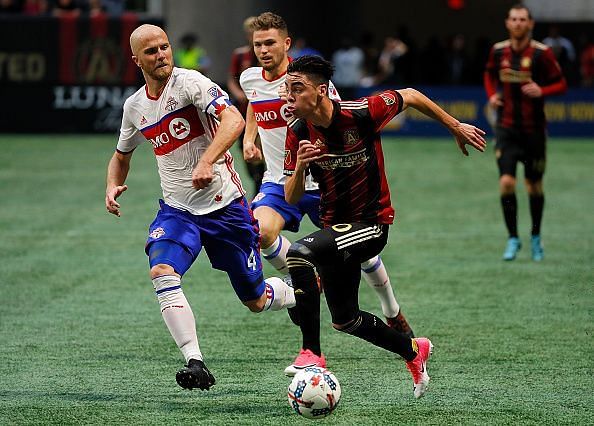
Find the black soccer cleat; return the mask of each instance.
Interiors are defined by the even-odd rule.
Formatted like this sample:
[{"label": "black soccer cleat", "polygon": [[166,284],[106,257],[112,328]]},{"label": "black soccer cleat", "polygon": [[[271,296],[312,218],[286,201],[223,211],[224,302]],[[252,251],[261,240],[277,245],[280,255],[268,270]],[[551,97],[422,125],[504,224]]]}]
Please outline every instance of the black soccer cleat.
[{"label": "black soccer cleat", "polygon": [[215,383],[215,378],[205,365],[203,361],[194,359],[190,359],[187,365],[176,374],[176,381],[180,387],[191,390],[197,388],[203,390],[209,390]]}]

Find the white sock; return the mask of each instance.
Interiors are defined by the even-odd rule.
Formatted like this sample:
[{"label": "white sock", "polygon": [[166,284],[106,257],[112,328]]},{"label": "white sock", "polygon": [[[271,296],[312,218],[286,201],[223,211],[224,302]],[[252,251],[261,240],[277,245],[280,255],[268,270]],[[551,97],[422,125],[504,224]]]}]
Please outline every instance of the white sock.
[{"label": "white sock", "polygon": [[400,307],[396,299],[385,267],[380,257],[376,255],[375,257],[365,262],[361,263],[361,267],[365,280],[370,287],[374,289],[381,303],[382,311],[386,318],[392,318],[398,315]]},{"label": "white sock", "polygon": [[286,308],[290,308],[295,306],[296,302],[293,288],[288,285],[285,281],[277,277],[270,277],[265,280],[266,288],[266,293],[267,299],[263,311],[269,310],[276,311]]},{"label": "white sock", "polygon": [[190,306],[181,288],[181,282],[180,278],[174,275],[165,275],[153,279],[153,284],[160,306],[162,316],[172,336],[187,362],[191,359],[203,360],[203,357],[199,347],[194,316]]},{"label": "white sock", "polygon": [[264,258],[277,270],[284,275],[288,274],[288,268],[286,258],[287,253],[291,243],[287,238],[279,234],[278,238],[275,241],[272,245],[267,248],[261,248],[261,253]]}]

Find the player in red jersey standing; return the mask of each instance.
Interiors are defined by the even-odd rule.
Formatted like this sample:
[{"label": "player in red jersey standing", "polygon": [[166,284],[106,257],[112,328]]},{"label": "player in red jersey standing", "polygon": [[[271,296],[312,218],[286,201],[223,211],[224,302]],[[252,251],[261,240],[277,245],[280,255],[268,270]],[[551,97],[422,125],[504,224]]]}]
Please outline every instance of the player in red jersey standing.
[{"label": "player in red jersey standing", "polygon": [[284,173],[290,176],[285,184],[285,198],[290,203],[295,203],[303,193],[306,174],[311,173],[320,186],[322,229],[291,244],[287,258],[293,283],[303,339],[303,347],[319,355],[319,313],[318,308],[320,297],[316,284],[315,269],[320,274],[334,328],[361,338],[403,357],[413,377],[415,398],[425,393],[429,378],[425,367],[433,346],[427,338],[409,338],[386,325],[379,317],[359,309],[358,292],[360,277],[360,262],[381,252],[387,241],[389,225],[393,223],[394,215],[384,168],[380,131],[393,117],[410,106],[445,125],[454,136],[460,149],[467,156],[466,143],[483,152],[486,144],[483,131],[471,125],[459,122],[422,94],[414,89],[390,90],[354,101],[333,101],[328,96],[328,83],[333,71],[332,64],[318,57],[305,55],[289,64],[286,81],[288,107],[296,118],[289,122],[286,141]]},{"label": "player in red jersey standing", "polygon": [[503,257],[507,261],[514,260],[521,247],[517,229],[517,201],[515,193],[516,179],[516,166],[519,161],[524,165],[525,182],[528,193],[532,222],[531,243],[532,259],[540,262],[544,256],[540,233],[544,204],[543,179],[546,162],[546,122],[544,110],[544,97],[563,93],[568,87],[551,49],[547,46],[532,39],[531,34],[534,24],[530,12],[525,6],[515,5],[509,11],[505,22],[510,39],[494,44],[490,53],[484,76],[484,83],[490,105],[497,109],[496,140],[496,155],[500,176],[499,183],[502,209],[509,236]]}]

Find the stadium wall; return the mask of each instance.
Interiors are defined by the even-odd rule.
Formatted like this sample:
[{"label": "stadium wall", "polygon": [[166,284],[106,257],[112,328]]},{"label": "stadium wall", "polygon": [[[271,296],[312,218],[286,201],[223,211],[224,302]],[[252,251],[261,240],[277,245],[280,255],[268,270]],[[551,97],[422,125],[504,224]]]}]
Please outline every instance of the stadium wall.
[{"label": "stadium wall", "polygon": [[[550,136],[584,137],[594,141],[594,91],[588,90],[570,89],[565,95],[549,98],[544,106],[548,122],[547,130]],[[495,113],[488,105],[485,93],[482,87],[420,87],[419,90],[429,96],[447,111],[462,121],[468,122],[478,126],[492,135],[492,127],[495,121]],[[384,129],[387,134],[409,136],[441,136],[445,135],[445,129],[438,123],[414,109],[408,109],[393,119]],[[364,96],[376,93],[386,88],[377,87],[359,90],[358,96]]]},{"label": "stadium wall", "polygon": [[161,20],[154,19],[146,20],[135,14],[124,14],[118,17],[66,17],[62,18],[46,17],[0,16],[0,26],[2,33],[12,35],[0,49],[0,131],[21,133],[38,132],[114,132],[120,128],[123,101],[143,84],[142,75],[130,58],[129,36],[135,27],[144,22],[162,24]]},{"label": "stadium wall", "polygon": [[[146,19],[133,14],[125,14],[119,17],[97,19],[86,17],[64,19],[49,17],[0,17],[0,28],[7,41],[0,49],[0,132],[5,133],[98,133],[115,133],[119,130],[123,101],[143,83],[141,74],[130,58],[129,35],[136,26],[144,22],[163,24],[160,19]],[[550,134],[557,136],[583,136],[594,140],[594,91],[570,90],[566,96],[549,99],[547,106]],[[462,119],[476,123],[486,129],[490,128],[485,107],[486,99],[481,87],[428,87],[423,90],[441,103],[448,110]],[[443,129],[411,112],[390,124],[388,131],[404,135],[443,135]],[[229,30],[235,37],[229,43],[240,44],[241,31]],[[246,6],[238,16],[242,17],[249,12]],[[183,30],[183,25],[175,27],[180,35]],[[363,95],[370,93],[369,89],[358,94]],[[220,83],[225,79],[214,79]],[[220,29],[212,33],[219,34]]]}]

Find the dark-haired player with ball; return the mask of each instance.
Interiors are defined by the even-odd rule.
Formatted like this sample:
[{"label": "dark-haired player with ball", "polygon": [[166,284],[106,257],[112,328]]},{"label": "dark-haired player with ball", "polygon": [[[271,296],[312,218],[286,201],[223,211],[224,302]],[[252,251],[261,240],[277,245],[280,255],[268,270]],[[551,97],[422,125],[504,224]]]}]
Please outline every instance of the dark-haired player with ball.
[{"label": "dark-haired player with ball", "polygon": [[333,72],[332,65],[321,58],[313,56],[303,56],[288,64],[286,82],[288,106],[295,118],[289,122],[285,146],[286,156],[284,171],[289,177],[285,184],[285,198],[290,203],[295,203],[303,195],[306,176],[311,173],[320,186],[322,229],[296,241],[289,249],[287,260],[292,279],[303,340],[302,347],[319,355],[319,310],[320,296],[316,282],[316,271],[321,275],[327,302],[335,329],[358,337],[403,357],[413,378],[415,398],[419,398],[425,393],[429,380],[426,364],[433,348],[430,340],[423,337],[412,339],[387,326],[379,317],[359,309],[358,292],[360,277],[360,262],[380,253],[387,241],[389,225],[393,223],[394,215],[384,168],[380,131],[392,118],[408,107],[412,107],[443,124],[452,133],[460,150],[467,156],[466,144],[482,152],[486,145],[483,131],[469,124],[461,123],[415,89],[387,90],[375,96],[366,97],[353,101],[333,101],[328,96],[328,84]]}]

